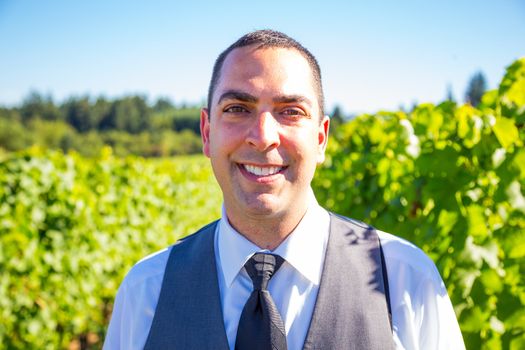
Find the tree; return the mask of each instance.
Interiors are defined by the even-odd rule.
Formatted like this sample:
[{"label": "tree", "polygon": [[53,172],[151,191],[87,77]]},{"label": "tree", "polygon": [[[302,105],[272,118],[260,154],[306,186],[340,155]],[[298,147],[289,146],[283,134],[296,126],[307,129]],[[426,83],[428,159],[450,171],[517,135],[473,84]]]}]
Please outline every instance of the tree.
[{"label": "tree", "polygon": [[85,132],[92,129],[96,127],[97,122],[92,120],[91,119],[91,105],[87,96],[82,98],[71,98],[62,106],[65,116],[67,122],[74,127],[77,131],[81,132]]},{"label": "tree", "polygon": [[470,80],[467,89],[465,96],[465,102],[475,107],[478,106],[484,93],[486,90],[486,80],[483,73],[479,71],[473,75]]},{"label": "tree", "polygon": [[99,96],[96,101],[91,107],[90,114],[90,118],[95,124],[95,128],[98,130],[102,130],[101,126],[101,122],[108,116],[111,111],[112,103],[102,96]]},{"label": "tree", "polygon": [[178,132],[186,129],[191,130],[196,134],[200,134],[200,108],[196,107],[192,107],[185,105],[174,110],[172,122],[172,129]]},{"label": "tree", "polygon": [[345,119],[342,109],[339,105],[336,105],[333,110],[330,114],[330,120],[331,126],[335,131],[335,128],[343,123],[344,123]]},{"label": "tree", "polygon": [[446,99],[445,99],[446,101],[455,102],[455,99],[453,94],[452,87],[449,83],[447,86]]},{"label": "tree", "polygon": [[106,130],[115,129],[130,132],[128,133],[136,134],[149,128],[151,111],[146,102],[144,97],[138,96],[131,96],[114,101],[109,112],[101,121],[100,125],[101,129]]},{"label": "tree", "polygon": [[24,122],[24,123],[32,119],[37,118],[50,121],[59,120],[62,118],[60,111],[54,103],[52,98],[50,95],[44,96],[39,93],[33,90],[24,100],[22,105],[20,109],[20,113]]},{"label": "tree", "polygon": [[174,108],[174,106],[170,99],[165,97],[160,97],[156,102],[153,107],[153,110],[156,112],[164,112],[168,110],[170,110]]}]

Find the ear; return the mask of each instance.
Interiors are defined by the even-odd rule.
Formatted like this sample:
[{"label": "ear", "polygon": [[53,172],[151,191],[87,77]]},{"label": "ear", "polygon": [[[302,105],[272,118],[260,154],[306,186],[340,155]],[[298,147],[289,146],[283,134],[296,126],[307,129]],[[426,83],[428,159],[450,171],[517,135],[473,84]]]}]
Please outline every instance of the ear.
[{"label": "ear", "polygon": [[210,123],[209,112],[207,108],[203,108],[201,109],[200,118],[200,129],[201,137],[203,145],[203,152],[205,156],[210,157],[210,147],[209,143],[210,143],[209,137],[210,129]]},{"label": "ear", "polygon": [[330,119],[329,117],[325,115],[322,120],[319,126],[318,133],[318,156],[317,163],[320,164],[324,161],[325,157],[325,152],[328,140],[329,131]]}]

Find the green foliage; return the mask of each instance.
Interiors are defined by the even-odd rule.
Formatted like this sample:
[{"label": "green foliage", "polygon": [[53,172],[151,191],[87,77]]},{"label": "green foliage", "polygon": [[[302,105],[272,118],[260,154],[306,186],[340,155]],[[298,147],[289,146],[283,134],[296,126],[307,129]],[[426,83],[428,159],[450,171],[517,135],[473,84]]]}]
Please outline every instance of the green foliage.
[{"label": "green foliage", "polygon": [[100,121],[96,117],[96,113],[92,113],[89,99],[86,97],[79,99],[70,98],[62,107],[65,116],[65,120],[73,127],[80,132],[85,132],[90,130],[96,128]]},{"label": "green foliage", "polygon": [[481,101],[482,97],[486,90],[486,79],[481,71],[473,75],[469,82],[466,93],[465,98],[466,102],[475,107],[477,107]]},{"label": "green foliage", "polygon": [[[57,152],[44,152],[34,148],[22,153],[4,155],[0,162],[0,299],[0,348],[19,349],[35,348],[50,349],[74,347],[80,344],[93,348],[100,348],[116,290],[126,271],[141,258],[170,244],[220,215],[220,191],[214,183],[208,160],[203,157],[186,157],[174,159],[148,160],[132,157],[116,159],[106,147],[98,158],[87,159],[75,154],[64,155]],[[199,215],[192,214],[198,207]]]},{"label": "green foliage", "polygon": [[342,108],[338,105],[336,105],[331,113],[329,114],[330,118],[330,126],[332,130],[334,130],[338,128],[341,124],[345,122],[346,119],[348,119],[343,113]]},{"label": "green foliage", "polygon": [[117,156],[139,155],[145,157],[164,157],[187,154],[196,154],[201,152],[201,138],[191,131],[186,129],[179,132],[172,131],[168,128],[161,129],[154,131],[146,131],[136,134],[131,134],[125,131],[111,130],[103,132],[91,131],[83,133],[78,132],[68,124],[62,121],[48,121],[37,118],[29,120],[26,126],[16,120],[0,117],[0,148],[4,148],[9,151],[20,151],[32,146],[36,146],[42,148],[59,149],[65,152],[73,150],[85,156],[92,157],[97,156],[105,145],[112,147]]},{"label": "green foliage", "polygon": [[525,58],[517,61],[509,67],[498,91],[487,92],[477,109],[469,105],[458,106],[449,101],[436,106],[428,104],[419,105],[410,114],[382,112],[375,115],[363,115],[341,126],[334,134],[328,145],[327,159],[314,181],[314,187],[319,201],[333,211],[363,220],[381,229],[403,236],[424,249],[435,261],[444,279],[456,310],[467,346],[472,349],[523,348],[525,341],[525,220],[525,128]]},{"label": "green foliage", "polygon": [[4,147],[9,150],[20,150],[25,148],[29,146],[32,142],[31,138],[26,131],[23,125],[18,121],[14,119],[10,120],[6,118],[0,118],[0,144]]},{"label": "green foliage", "polygon": [[191,108],[185,107],[187,108],[181,108],[174,111],[173,116],[173,129],[177,131],[185,130],[186,129],[191,130],[198,135],[200,132],[200,109],[195,107],[189,107]]},{"label": "green foliage", "polygon": [[71,97],[60,106],[54,103],[52,99],[33,92],[25,99],[20,108],[0,108],[0,148],[10,151],[19,151],[31,146],[36,146],[67,151],[74,150],[83,155],[92,156],[100,153],[101,148],[105,145],[111,146],[119,156],[134,155],[149,157],[163,157],[184,154],[200,153],[201,148],[199,135],[200,131],[200,108],[185,106],[176,107],[167,99],[159,99],[153,106],[149,106],[144,96],[129,96],[109,101],[102,97],[93,100],[88,97]]},{"label": "green foliage", "polygon": [[28,96],[24,101],[20,110],[21,117],[24,122],[36,118],[46,120],[58,120],[62,118],[62,116],[59,109],[52,100],[51,96],[43,96],[37,92],[33,91]]},{"label": "green foliage", "polygon": [[149,128],[150,116],[151,112],[144,98],[137,96],[133,96],[117,100],[113,103],[109,112],[102,119],[99,125],[102,130],[114,129],[128,132],[134,134],[138,133]]}]

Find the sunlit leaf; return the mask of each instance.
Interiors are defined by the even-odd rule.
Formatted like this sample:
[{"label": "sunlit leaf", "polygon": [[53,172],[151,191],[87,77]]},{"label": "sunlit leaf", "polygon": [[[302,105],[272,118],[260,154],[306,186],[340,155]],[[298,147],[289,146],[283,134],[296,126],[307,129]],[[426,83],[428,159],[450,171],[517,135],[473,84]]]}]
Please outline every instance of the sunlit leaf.
[{"label": "sunlit leaf", "polygon": [[506,149],[515,143],[519,140],[519,134],[517,129],[513,120],[503,117],[498,117],[493,127],[493,131],[502,147]]}]

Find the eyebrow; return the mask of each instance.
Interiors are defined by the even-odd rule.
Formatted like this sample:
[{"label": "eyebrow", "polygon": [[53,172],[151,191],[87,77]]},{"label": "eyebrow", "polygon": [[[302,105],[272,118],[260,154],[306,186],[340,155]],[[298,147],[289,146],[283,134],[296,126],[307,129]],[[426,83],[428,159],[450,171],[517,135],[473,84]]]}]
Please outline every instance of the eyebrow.
[{"label": "eyebrow", "polygon": [[225,100],[237,100],[250,103],[256,103],[258,100],[258,98],[250,94],[241,91],[233,90],[228,90],[221,95],[217,103],[218,104]]},{"label": "eyebrow", "polygon": [[309,105],[309,106],[313,106],[311,100],[306,97],[302,95],[283,95],[281,96],[275,97],[272,102],[279,103],[305,103]]},{"label": "eyebrow", "polygon": [[[228,90],[221,95],[217,103],[219,104],[225,100],[236,100],[245,102],[250,103],[254,103],[258,102],[258,98],[248,93],[236,90]],[[312,101],[305,96],[299,95],[282,95],[274,98],[271,100],[275,103],[305,103],[312,107]]]}]

